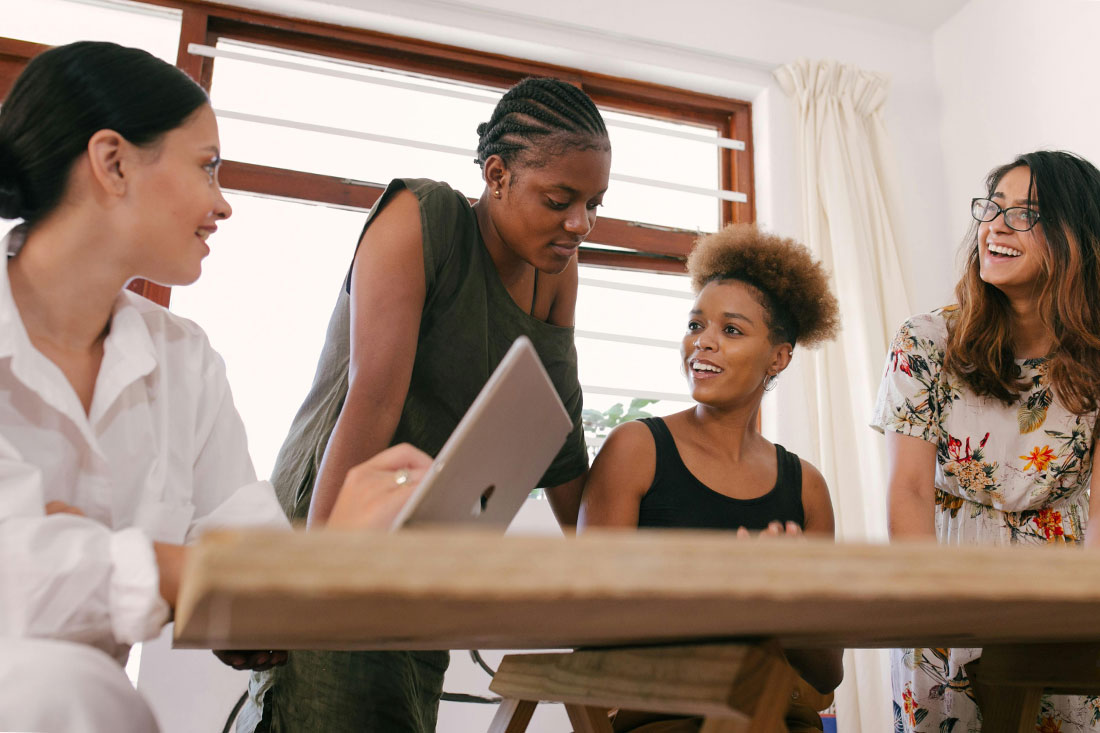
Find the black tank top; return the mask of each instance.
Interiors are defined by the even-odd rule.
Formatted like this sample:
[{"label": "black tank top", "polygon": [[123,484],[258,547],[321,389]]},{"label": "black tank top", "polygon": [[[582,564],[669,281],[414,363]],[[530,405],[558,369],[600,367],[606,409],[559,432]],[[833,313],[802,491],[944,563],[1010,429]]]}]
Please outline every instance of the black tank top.
[{"label": "black tank top", "polygon": [[763,496],[746,500],[729,497],[706,486],[691,473],[683,462],[671,433],[661,417],[642,419],[653,435],[656,448],[656,465],[653,483],[641,500],[638,527],[709,529],[736,529],[743,526],[750,530],[764,530],[771,521],[793,521],[803,528],[804,514],[802,499],[802,472],[799,458],[776,443],[778,472],[775,487]]}]

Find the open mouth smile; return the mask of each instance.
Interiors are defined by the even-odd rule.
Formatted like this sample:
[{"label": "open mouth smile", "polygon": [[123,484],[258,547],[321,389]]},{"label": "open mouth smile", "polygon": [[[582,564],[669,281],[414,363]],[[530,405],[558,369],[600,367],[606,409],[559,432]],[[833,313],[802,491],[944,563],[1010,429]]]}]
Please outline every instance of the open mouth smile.
[{"label": "open mouth smile", "polygon": [[1001,256],[1013,258],[1021,256],[1023,253],[1016,249],[993,243],[987,243],[987,250],[992,253]]},{"label": "open mouth smile", "polygon": [[696,359],[691,359],[688,364],[692,376],[698,378],[709,378],[721,374],[724,370],[716,365],[704,360]]}]

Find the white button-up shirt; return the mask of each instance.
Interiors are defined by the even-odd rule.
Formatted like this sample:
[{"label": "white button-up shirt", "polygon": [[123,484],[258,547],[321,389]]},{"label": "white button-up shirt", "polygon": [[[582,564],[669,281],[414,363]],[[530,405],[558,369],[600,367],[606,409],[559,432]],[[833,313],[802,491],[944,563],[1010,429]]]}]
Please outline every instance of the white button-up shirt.
[{"label": "white button-up shirt", "polygon": [[[152,541],[185,544],[212,526],[288,525],[269,482],[258,482],[248,453],[243,423],[233,404],[223,362],[198,326],[131,292],[123,291],[116,302],[89,413],[60,369],[32,346],[12,297],[5,258],[0,265],[0,636],[55,638],[91,644],[122,660],[131,644],[156,636],[169,615],[161,595]],[[44,514],[45,503],[58,500],[79,508],[86,516]],[[0,243],[0,253],[7,251],[14,233]]]}]

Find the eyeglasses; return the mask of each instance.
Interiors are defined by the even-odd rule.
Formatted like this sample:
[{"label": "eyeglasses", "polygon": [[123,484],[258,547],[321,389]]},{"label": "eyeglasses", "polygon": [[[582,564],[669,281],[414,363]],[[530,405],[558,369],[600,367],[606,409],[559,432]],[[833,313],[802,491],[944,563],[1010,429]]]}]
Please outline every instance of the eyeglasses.
[{"label": "eyeglasses", "polygon": [[1005,224],[1013,230],[1023,232],[1031,230],[1040,220],[1039,211],[1026,207],[1016,207],[1002,208],[995,202],[987,198],[973,198],[971,212],[974,219],[980,222],[991,222],[1003,213]]}]

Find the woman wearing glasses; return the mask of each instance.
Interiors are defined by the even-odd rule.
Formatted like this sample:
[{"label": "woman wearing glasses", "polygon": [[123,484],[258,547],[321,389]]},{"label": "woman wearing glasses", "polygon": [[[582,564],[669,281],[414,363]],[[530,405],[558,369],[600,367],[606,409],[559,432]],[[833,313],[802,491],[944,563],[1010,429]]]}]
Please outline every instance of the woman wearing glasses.
[{"label": "woman wearing glasses", "polygon": [[[1087,161],[1071,153],[1042,151],[1023,155],[989,174],[986,197],[972,200],[975,224],[967,240],[964,272],[956,287],[957,304],[909,319],[899,330],[889,353],[872,425],[886,434],[889,461],[889,524],[892,537],[934,536],[944,544],[1003,544],[1084,543],[1087,518],[1100,502],[1100,490],[1090,491],[1100,374],[1100,171]],[[981,649],[895,649],[892,666],[895,731],[969,731],[981,728],[973,690],[965,666],[979,657]],[[1036,730],[1066,733],[1100,729],[1100,698],[1077,696],[1044,696]],[[1087,544],[1100,545],[1094,532]],[[1023,577],[1022,584],[1042,581]]]}]

